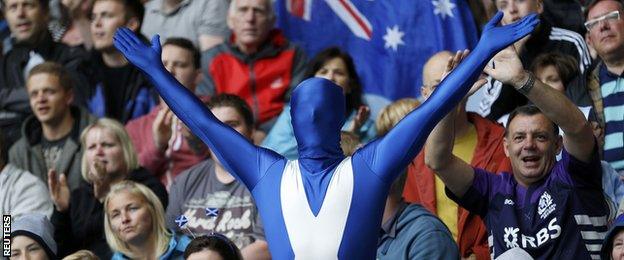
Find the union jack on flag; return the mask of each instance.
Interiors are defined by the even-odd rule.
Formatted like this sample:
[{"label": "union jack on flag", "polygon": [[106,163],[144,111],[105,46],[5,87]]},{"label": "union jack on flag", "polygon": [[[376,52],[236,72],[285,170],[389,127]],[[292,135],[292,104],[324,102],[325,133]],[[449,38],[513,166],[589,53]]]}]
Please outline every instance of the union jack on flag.
[{"label": "union jack on flag", "polygon": [[285,33],[289,39],[303,47],[309,56],[313,56],[321,50],[331,46],[337,46],[350,53],[355,63],[366,94],[365,98],[373,110],[377,110],[374,103],[380,102],[384,105],[391,101],[406,97],[418,97],[420,93],[422,68],[427,59],[432,55],[443,50],[453,51],[472,48],[478,40],[476,26],[467,3],[463,0],[282,0],[277,2],[276,7],[278,18],[278,25]]}]

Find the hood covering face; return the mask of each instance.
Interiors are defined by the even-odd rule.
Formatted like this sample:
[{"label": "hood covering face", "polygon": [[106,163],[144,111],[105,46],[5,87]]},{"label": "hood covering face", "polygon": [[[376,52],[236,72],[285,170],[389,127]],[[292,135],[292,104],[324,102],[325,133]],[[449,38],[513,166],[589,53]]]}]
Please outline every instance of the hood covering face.
[{"label": "hood covering face", "polygon": [[298,144],[299,160],[300,164],[306,169],[311,172],[317,172],[341,161],[344,157],[343,153],[340,146],[340,132],[345,120],[345,97],[341,87],[328,80],[314,77],[306,80],[299,84],[295,89],[291,98],[291,115],[294,134]]}]

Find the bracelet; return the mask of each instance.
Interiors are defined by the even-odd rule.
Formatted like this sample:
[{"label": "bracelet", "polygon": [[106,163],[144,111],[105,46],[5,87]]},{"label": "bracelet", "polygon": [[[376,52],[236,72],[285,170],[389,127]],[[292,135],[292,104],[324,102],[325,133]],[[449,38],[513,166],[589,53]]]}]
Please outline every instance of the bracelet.
[{"label": "bracelet", "polygon": [[531,72],[527,72],[529,76],[528,80],[521,86],[523,87],[518,88],[517,91],[526,96],[534,86],[535,84],[535,77],[533,73]]}]

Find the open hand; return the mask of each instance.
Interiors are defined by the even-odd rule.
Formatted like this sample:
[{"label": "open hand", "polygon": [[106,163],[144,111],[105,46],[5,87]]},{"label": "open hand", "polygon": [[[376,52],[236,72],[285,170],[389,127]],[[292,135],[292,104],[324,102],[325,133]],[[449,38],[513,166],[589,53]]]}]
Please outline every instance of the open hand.
[{"label": "open hand", "polygon": [[483,48],[493,53],[495,53],[531,33],[539,23],[539,20],[537,14],[531,14],[526,16],[519,21],[505,26],[498,26],[503,16],[503,13],[499,11],[485,26],[481,37],[477,46],[477,48]]},{"label": "open hand", "polygon": [[141,41],[131,30],[125,27],[120,27],[115,34],[113,43],[116,48],[133,64],[140,69],[145,72],[151,67],[159,65],[162,66],[161,55],[161,47],[158,34],[154,36],[151,41],[151,46],[148,46]]},{"label": "open hand", "polygon": [[350,132],[357,133],[359,130],[364,124],[368,119],[370,116],[370,108],[367,106],[363,105],[358,108],[352,124],[350,128]]},{"label": "open hand", "polygon": [[57,211],[61,212],[65,212],[69,207],[70,193],[65,174],[61,174],[58,177],[55,169],[50,169],[48,172],[48,188],[53,202],[55,206]]},{"label": "open hand", "polygon": [[159,150],[164,150],[167,148],[169,139],[171,138],[172,132],[173,113],[167,106],[163,106],[159,111],[153,123],[152,128],[152,133],[155,147]]},{"label": "open hand", "polygon": [[[467,57],[470,51],[466,49],[466,50],[456,52],[455,55],[449,57],[445,68],[441,76],[441,79],[435,85],[425,86],[421,87],[421,94],[424,99],[428,99],[435,89],[440,82],[447,76],[460,64],[463,59]],[[479,78],[473,85],[469,91],[464,98],[466,98],[470,96],[488,82],[485,78]]]},{"label": "open hand", "polygon": [[105,165],[99,161],[95,161],[92,166],[89,172],[89,178],[93,184],[94,190],[94,195],[98,200],[102,201],[109,191],[111,179],[110,180],[110,175],[106,173]]},{"label": "open hand", "polygon": [[491,76],[493,78],[505,84],[513,85],[517,88],[523,85],[526,80],[527,75],[515,49],[516,48],[512,45],[497,53],[492,60],[493,64],[493,67],[487,66],[484,68],[484,72]]}]

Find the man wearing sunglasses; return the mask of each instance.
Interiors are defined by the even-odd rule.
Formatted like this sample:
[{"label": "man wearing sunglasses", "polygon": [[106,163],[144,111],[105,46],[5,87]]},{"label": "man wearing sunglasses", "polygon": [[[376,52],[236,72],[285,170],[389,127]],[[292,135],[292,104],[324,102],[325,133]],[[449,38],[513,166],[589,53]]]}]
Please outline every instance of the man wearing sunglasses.
[{"label": "man wearing sunglasses", "polygon": [[[543,53],[556,52],[569,55],[577,59],[579,71],[583,72],[588,68],[591,63],[591,58],[586,44],[582,36],[575,32],[554,26],[545,19],[541,19],[542,21],[536,30],[528,36],[514,44],[523,65],[528,68],[536,57]],[[477,111],[480,115],[494,121],[496,121],[502,118],[499,122],[504,122],[504,117],[514,109],[527,103],[527,99],[522,95],[517,93],[512,86],[500,82],[489,78],[488,83],[480,90],[476,96],[483,96],[477,102],[479,103]],[[494,0],[495,5],[498,10],[505,14],[501,22],[503,25],[512,23],[526,16],[531,13],[538,13],[542,17],[545,9],[544,0]]]},{"label": "man wearing sunglasses", "polygon": [[624,21],[620,18],[624,11],[624,3],[620,0],[596,0],[589,4],[586,17],[587,41],[589,45],[595,49],[601,61],[596,66],[587,78],[586,85],[582,90],[586,89],[589,93],[598,123],[604,132],[604,141],[603,152],[604,160],[610,163],[612,167],[622,174],[624,170],[624,83],[623,79],[624,65]]}]

